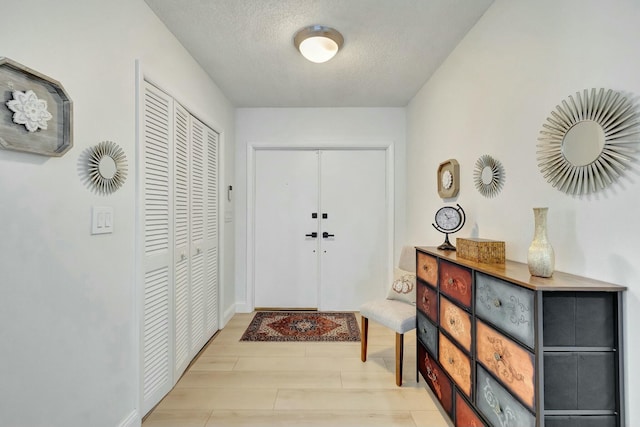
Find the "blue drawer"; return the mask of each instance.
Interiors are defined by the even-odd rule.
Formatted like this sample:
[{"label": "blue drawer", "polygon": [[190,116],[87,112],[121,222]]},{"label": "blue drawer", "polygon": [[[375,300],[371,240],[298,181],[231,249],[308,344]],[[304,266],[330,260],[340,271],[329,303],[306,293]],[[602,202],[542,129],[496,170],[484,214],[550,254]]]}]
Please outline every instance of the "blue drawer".
[{"label": "blue drawer", "polygon": [[418,337],[426,347],[432,355],[438,355],[438,331],[436,326],[430,322],[426,316],[419,311],[417,311],[417,335]]},{"label": "blue drawer", "polygon": [[530,290],[482,273],[476,273],[476,312],[477,316],[493,324],[503,331],[517,339],[532,349],[534,349],[535,336],[534,331],[534,292]]},{"label": "blue drawer", "polygon": [[504,388],[480,366],[478,365],[477,371],[476,398],[476,403],[479,410],[493,426],[506,427],[535,427],[535,417]]}]

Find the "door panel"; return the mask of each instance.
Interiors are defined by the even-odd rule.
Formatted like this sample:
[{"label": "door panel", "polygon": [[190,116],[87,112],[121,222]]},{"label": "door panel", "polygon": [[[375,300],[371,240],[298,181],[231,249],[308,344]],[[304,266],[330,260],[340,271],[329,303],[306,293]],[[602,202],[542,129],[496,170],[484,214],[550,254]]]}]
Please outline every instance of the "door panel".
[{"label": "door panel", "polygon": [[170,97],[145,81],[143,104],[143,133],[140,165],[142,166],[140,187],[143,197],[141,208],[143,240],[142,267],[144,292],[142,304],[142,370],[142,412],[147,413],[172,387],[173,348],[172,344],[173,338],[169,320],[170,310],[173,305],[173,295],[171,285],[173,281],[172,254],[173,215],[170,208],[173,195],[171,166],[172,156],[171,144],[173,131],[171,116],[173,112],[173,102]]},{"label": "door panel", "polygon": [[174,102],[174,206],[174,270],[175,274],[174,283],[175,315],[175,364],[174,377],[179,378],[187,367],[190,360],[190,293],[189,288],[190,284],[189,263],[189,223],[190,219],[189,200],[189,161],[190,157],[189,114],[183,107]]},{"label": "door panel", "polygon": [[257,150],[255,157],[255,204],[254,267],[255,307],[303,308],[317,308],[317,251],[318,239],[304,236],[318,230],[318,220],[312,218],[312,213],[318,212],[318,155],[316,151],[302,150]]},{"label": "door panel", "polygon": [[[357,310],[362,302],[382,296],[387,283],[387,249],[388,245],[386,175],[386,154],[384,150],[335,150],[327,151],[293,150],[257,150],[255,157],[255,187],[254,282],[256,307],[301,308],[317,307],[322,310]],[[317,238],[304,236],[313,232],[318,232]],[[323,231],[334,235],[324,238]],[[317,220],[311,217],[314,212],[318,214]]]},{"label": "door panel", "polygon": [[356,310],[366,301],[380,297],[387,284],[387,255],[388,239],[387,216],[386,175],[386,153],[382,150],[337,150],[321,152],[321,212],[327,214],[327,218],[321,220],[321,232],[327,232],[335,236],[321,239],[321,285],[320,310]]}]

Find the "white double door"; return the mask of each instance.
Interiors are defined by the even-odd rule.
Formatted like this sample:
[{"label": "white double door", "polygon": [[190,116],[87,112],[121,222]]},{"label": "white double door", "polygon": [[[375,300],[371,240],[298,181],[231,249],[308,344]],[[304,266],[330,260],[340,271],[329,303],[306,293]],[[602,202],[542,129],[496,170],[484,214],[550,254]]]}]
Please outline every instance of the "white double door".
[{"label": "white double door", "polygon": [[389,220],[386,150],[277,150],[257,150],[255,154],[254,251],[254,305],[259,308],[317,308],[321,310],[357,310],[363,302],[380,296],[388,275]]}]

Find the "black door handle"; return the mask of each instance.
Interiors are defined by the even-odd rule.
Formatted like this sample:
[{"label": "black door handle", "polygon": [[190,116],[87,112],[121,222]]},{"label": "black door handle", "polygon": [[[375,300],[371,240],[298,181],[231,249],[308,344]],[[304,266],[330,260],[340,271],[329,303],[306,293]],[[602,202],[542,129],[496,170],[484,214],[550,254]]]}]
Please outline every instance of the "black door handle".
[{"label": "black door handle", "polygon": [[309,234],[306,234],[305,237],[317,238],[317,232],[313,232]]},{"label": "black door handle", "polygon": [[335,237],[335,235],[334,234],[330,234],[327,232],[323,232],[322,237],[324,238]]}]

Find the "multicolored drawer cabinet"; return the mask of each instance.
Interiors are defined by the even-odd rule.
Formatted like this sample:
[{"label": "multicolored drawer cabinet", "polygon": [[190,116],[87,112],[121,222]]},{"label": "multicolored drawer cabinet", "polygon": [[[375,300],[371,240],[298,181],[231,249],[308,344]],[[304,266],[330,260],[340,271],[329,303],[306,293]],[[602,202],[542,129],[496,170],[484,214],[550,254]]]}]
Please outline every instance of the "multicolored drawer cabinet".
[{"label": "multicolored drawer cabinet", "polygon": [[551,278],[530,277],[527,265],[510,261],[500,264],[484,264],[457,258],[456,253],[431,247],[417,247],[417,344],[418,371],[456,427],[621,427],[625,425],[623,401],[622,298],[625,287],[555,271]]}]

